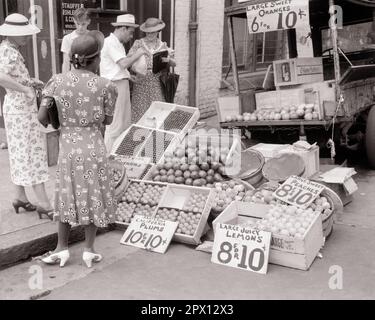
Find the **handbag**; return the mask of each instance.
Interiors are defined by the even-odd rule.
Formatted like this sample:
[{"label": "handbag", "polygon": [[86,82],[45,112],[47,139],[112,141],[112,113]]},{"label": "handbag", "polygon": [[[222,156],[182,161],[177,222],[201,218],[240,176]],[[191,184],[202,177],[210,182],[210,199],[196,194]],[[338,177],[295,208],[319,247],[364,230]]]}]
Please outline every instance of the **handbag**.
[{"label": "handbag", "polygon": [[52,126],[55,130],[59,129],[60,125],[57,106],[54,98],[49,96],[43,96],[40,101],[39,109],[38,114],[38,119],[41,124],[46,128],[50,123]]}]

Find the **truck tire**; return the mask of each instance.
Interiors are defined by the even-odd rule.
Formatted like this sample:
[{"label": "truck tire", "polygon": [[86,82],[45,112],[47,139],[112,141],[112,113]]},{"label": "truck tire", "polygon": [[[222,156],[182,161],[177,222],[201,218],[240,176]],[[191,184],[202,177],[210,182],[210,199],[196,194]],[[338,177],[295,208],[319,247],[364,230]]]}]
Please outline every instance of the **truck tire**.
[{"label": "truck tire", "polygon": [[368,115],[366,127],[366,149],[368,161],[372,169],[375,169],[375,106],[373,106],[370,111]]}]

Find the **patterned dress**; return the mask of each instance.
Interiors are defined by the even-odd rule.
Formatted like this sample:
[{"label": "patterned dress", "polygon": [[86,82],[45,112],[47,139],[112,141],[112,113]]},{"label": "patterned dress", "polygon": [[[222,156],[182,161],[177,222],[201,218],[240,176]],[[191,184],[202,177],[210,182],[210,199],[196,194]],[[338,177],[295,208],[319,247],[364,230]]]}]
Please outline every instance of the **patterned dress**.
[{"label": "patterned dress", "polygon": [[148,70],[146,76],[142,79],[140,83],[136,83],[133,85],[132,102],[132,123],[137,123],[143,116],[150,106],[153,101],[158,101],[165,102],[165,99],[162,90],[160,82],[160,77],[161,73],[155,74],[152,72],[153,66],[153,54],[157,52],[168,50],[167,44],[158,40],[157,50],[152,50],[148,48],[143,39],[140,40],[136,40],[133,45],[129,52],[129,56],[130,55],[134,54],[139,48],[143,48],[148,53],[145,57],[147,62]]},{"label": "patterned dress", "polygon": [[[33,102],[29,101],[23,93],[12,90],[7,90],[4,102],[3,109],[4,119],[9,149],[9,154],[11,177],[12,182],[16,185],[26,187],[37,185],[49,181],[48,169],[46,139],[45,135],[41,131],[42,127],[39,123],[37,117],[37,107],[35,98]],[[8,40],[4,40],[0,45],[0,72],[9,76],[19,83],[26,86],[31,86],[32,80],[26,67],[24,59],[18,49]]]},{"label": "patterned dress", "polygon": [[90,72],[82,70],[75,70],[64,74],[56,75],[49,81],[44,90],[44,95],[53,96],[57,105],[61,127],[59,161],[56,176],[55,205],[56,220],[73,225],[88,225],[93,223],[98,227],[106,227],[115,220],[116,202],[114,198],[114,190],[111,184],[108,163],[106,156],[107,152],[101,130],[105,116],[113,116],[116,101],[118,93],[113,83]]}]

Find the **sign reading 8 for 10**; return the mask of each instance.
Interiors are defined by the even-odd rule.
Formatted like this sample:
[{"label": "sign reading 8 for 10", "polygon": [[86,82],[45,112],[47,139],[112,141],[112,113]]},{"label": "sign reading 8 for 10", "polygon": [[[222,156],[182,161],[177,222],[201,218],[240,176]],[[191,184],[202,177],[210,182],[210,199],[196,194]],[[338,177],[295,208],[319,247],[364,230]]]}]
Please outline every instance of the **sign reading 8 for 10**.
[{"label": "sign reading 8 for 10", "polygon": [[294,206],[301,208],[307,208],[321,193],[325,187],[322,185],[296,176],[292,176],[280,187],[275,191],[274,196],[279,200]]}]

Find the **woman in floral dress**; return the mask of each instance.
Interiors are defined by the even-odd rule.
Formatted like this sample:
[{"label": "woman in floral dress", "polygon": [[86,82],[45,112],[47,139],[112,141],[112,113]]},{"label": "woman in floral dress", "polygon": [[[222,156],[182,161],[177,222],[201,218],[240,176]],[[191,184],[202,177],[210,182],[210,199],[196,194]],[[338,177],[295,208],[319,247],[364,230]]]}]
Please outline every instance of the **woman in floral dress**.
[{"label": "woman in floral dress", "polygon": [[[27,44],[27,37],[40,32],[38,28],[29,24],[28,18],[19,14],[10,14],[0,28],[0,35],[7,37],[0,45],[0,83],[7,91],[3,107],[5,127],[7,136],[11,175],[11,179],[16,189],[13,206],[17,214],[21,208],[27,211],[38,211],[40,218],[45,215],[52,219],[52,208],[45,189],[45,182],[49,181],[46,143],[45,136],[41,131],[42,128],[37,119],[37,107],[35,95],[35,88],[43,84],[31,78],[25,64],[25,61],[18,48]],[[24,187],[33,187],[39,203],[38,208],[31,204],[28,199]]]},{"label": "woman in floral dress", "polygon": [[[129,56],[137,52],[138,49],[143,48],[147,54],[145,55],[147,63],[147,73],[145,76],[137,75],[137,80],[133,87],[132,100],[132,123],[136,123],[141,119],[152,103],[154,101],[159,101],[164,102],[165,100],[160,81],[160,77],[161,73],[155,74],[153,72],[153,54],[166,50],[171,51],[168,47],[166,43],[161,41],[158,37],[158,33],[165,28],[165,23],[159,19],[155,18],[148,18],[145,23],[141,25],[140,30],[146,33],[146,37],[135,41],[129,52]],[[175,67],[177,65],[170,55],[168,58],[163,58],[163,62],[169,63],[170,67]]]},{"label": "woman in floral dress", "polygon": [[71,226],[78,225],[84,226],[86,234],[86,240],[83,261],[91,268],[92,262],[98,262],[102,260],[102,256],[95,253],[94,244],[97,229],[106,227],[115,221],[116,202],[114,196],[114,190],[111,184],[106,149],[101,131],[103,125],[108,125],[112,122],[117,95],[117,88],[112,82],[97,75],[99,67],[102,43],[90,33],[88,35],[80,36],[72,43],[72,62],[74,69],[68,73],[56,75],[48,82],[43,92],[43,96],[53,97],[56,101],[61,129],[59,162],[58,164],[55,197],[55,217],[59,222],[59,238],[57,247],[54,253],[47,254],[42,261],[49,264],[59,263],[63,267],[69,258],[68,241]]}]

